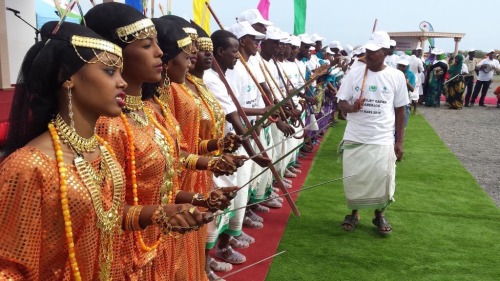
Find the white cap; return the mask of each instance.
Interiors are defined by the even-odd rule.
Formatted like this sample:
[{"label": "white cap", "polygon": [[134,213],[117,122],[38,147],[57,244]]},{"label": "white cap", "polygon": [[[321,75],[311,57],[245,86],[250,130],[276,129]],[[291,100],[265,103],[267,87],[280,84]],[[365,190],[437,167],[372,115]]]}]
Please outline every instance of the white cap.
[{"label": "white cap", "polygon": [[407,66],[409,65],[409,61],[406,59],[399,59],[397,62],[397,64],[399,64]]},{"label": "white cap", "polygon": [[495,50],[494,49],[490,49],[488,53],[488,54],[491,53],[495,53]]},{"label": "white cap", "polygon": [[395,47],[396,45],[396,41],[391,39],[390,41],[390,45],[391,47]]},{"label": "white cap", "polygon": [[373,32],[368,41],[363,47],[368,50],[372,51],[376,51],[382,48],[390,48],[390,38],[386,31],[376,31],[374,32]]},{"label": "white cap", "polygon": [[292,35],[290,40],[290,44],[293,46],[300,47],[301,43],[301,41],[299,37],[294,35]]},{"label": "white cap", "polygon": [[366,52],[365,48],[361,47],[358,48],[353,51],[354,56],[355,55],[360,55],[366,53]]},{"label": "white cap", "polygon": [[474,52],[477,50],[475,48],[471,48],[467,51],[470,52]]},{"label": "white cap", "polygon": [[347,44],[345,46],[345,50],[347,53],[349,57],[351,57],[353,53],[353,47],[351,45]]},{"label": "white cap", "polygon": [[239,39],[244,36],[247,35],[252,35],[256,37],[256,39],[264,39],[265,35],[256,31],[250,24],[250,23],[246,21],[242,21],[234,24],[228,29],[231,32]]},{"label": "white cap", "polygon": [[310,37],[311,41],[315,42],[320,41],[326,40],[324,39],[326,38],[322,37],[316,33],[313,33]]},{"label": "white cap", "polygon": [[310,46],[309,50],[312,51],[316,49],[314,46]]},{"label": "white cap", "polygon": [[335,48],[342,49],[341,43],[338,41],[331,41],[329,44],[329,48]]},{"label": "white cap", "polygon": [[431,54],[438,55],[444,54],[443,53],[443,51],[437,48],[434,48],[431,52]]},{"label": "white cap", "polygon": [[311,41],[308,35],[306,34],[301,34],[297,36],[299,37],[299,38],[301,42],[302,42],[309,45],[315,45],[315,42]]},{"label": "white cap", "polygon": [[281,31],[278,27],[274,26],[269,26],[268,28],[267,26],[266,36],[265,40],[280,40],[288,38],[281,32]]},{"label": "white cap", "polygon": [[238,22],[245,21],[247,21],[252,25],[256,23],[260,23],[266,26],[274,25],[273,24],[273,23],[269,21],[264,19],[258,9],[249,9],[244,11],[243,11],[237,19]]},{"label": "white cap", "polygon": [[329,54],[335,55],[335,52],[331,51],[331,49],[330,48],[326,48],[326,53]]},{"label": "white cap", "polygon": [[283,38],[279,41],[282,43],[287,44],[291,44],[291,37],[289,33],[287,32],[281,31],[281,33]]}]

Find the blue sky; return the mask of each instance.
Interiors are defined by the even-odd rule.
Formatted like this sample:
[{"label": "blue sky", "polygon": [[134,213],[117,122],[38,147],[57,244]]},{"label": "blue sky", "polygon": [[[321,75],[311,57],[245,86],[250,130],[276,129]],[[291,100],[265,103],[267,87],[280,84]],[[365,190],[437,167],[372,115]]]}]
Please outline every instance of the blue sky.
[{"label": "blue sky", "polygon": [[[306,32],[310,34],[317,33],[327,38],[323,43],[338,39],[343,44],[358,46],[364,44],[371,32],[375,19],[378,19],[377,30],[383,30],[391,32],[418,31],[420,22],[429,21],[437,32],[445,32],[466,33],[459,45],[459,50],[466,50],[473,47],[479,50],[500,49],[500,39],[498,35],[500,0],[481,0],[477,2],[464,2],[448,0],[434,0],[406,1],[386,0],[382,1],[364,0],[346,1],[324,0],[308,0],[307,13]],[[231,25],[242,10],[257,7],[259,0],[211,0],[211,5],[224,25]],[[288,32],[293,32],[294,12],[294,0],[271,0],[270,19],[275,25]],[[172,13],[188,19],[192,19],[192,0],[172,0]],[[454,47],[454,41],[451,37],[444,39],[436,39],[436,47],[452,53]],[[166,9],[168,0],[155,0],[155,16],[159,16],[158,2]],[[212,19],[211,26],[212,32],[219,28]],[[89,1],[82,0],[82,4]]]}]

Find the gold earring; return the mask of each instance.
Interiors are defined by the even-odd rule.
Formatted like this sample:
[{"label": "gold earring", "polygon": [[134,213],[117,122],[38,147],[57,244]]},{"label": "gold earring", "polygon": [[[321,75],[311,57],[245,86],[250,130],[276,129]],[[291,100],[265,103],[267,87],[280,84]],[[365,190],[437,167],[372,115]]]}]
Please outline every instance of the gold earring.
[{"label": "gold earring", "polygon": [[68,85],[67,89],[68,99],[68,115],[70,119],[70,127],[73,131],[77,131],[75,129],[73,116],[72,103],[72,91],[70,87]]}]

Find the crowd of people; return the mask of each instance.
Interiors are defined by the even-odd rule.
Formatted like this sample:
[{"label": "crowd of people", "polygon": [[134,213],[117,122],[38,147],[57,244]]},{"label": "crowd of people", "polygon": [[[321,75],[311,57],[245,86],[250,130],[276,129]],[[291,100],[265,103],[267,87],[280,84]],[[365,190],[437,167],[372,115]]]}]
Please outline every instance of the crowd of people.
[{"label": "crowd of people", "polygon": [[[324,37],[317,34],[290,35],[262,17],[257,9],[243,10],[235,23],[210,35],[194,23],[174,15],[150,19],[130,6],[118,3],[103,3],[95,6],[85,14],[81,25],[65,22],[48,22],[41,30],[42,40],[31,47],[25,56],[17,82],[9,123],[10,127],[0,166],[1,221],[0,238],[0,277],[10,280],[221,280],[220,272],[232,271],[232,265],[245,263],[247,259],[238,249],[255,247],[256,239],[244,232],[245,228],[263,228],[266,221],[258,214],[280,208],[286,203],[284,198],[301,168],[300,159],[312,151],[325,131],[341,119],[347,119],[347,126],[341,146],[347,207],[353,211],[341,224],[346,231],[354,230],[359,220],[358,208],[375,209],[372,222],[381,235],[391,234],[392,228],[385,217],[385,209],[393,201],[395,162],[403,156],[404,127],[412,105],[438,106],[440,95],[445,91],[450,108],[461,108],[463,84],[468,88],[464,106],[473,106],[482,86],[481,105],[491,80],[491,68],[500,69],[492,56],[481,62],[474,61],[474,51],[467,57],[457,56],[450,68],[436,48],[427,60],[423,61],[421,48],[414,49],[411,55],[397,56],[394,50],[396,44],[385,31],[376,31],[365,46],[357,48],[334,41],[323,47]],[[471,90],[476,74],[472,69],[479,71],[475,88]]]},{"label": "crowd of people", "polygon": [[[173,14],[151,19],[128,5],[117,3],[103,3],[95,6],[84,15],[81,25],[62,21],[46,23],[41,30],[42,40],[30,48],[24,59],[16,85],[9,124],[9,131],[0,166],[0,189],[3,226],[0,231],[0,276],[4,280],[220,280],[216,272],[230,271],[233,264],[245,263],[247,258],[236,250],[255,244],[255,239],[243,231],[243,227],[262,228],[265,223],[259,213],[282,207],[284,203],[282,196],[300,171],[300,158],[311,152],[320,137],[329,126],[337,83],[335,75],[324,75],[329,69],[316,64],[306,65],[311,57],[310,49],[314,44],[307,35],[299,37],[285,33],[264,19],[256,9],[244,11],[228,30],[218,30],[210,36],[195,24]],[[209,255],[214,247],[215,258]]]}]

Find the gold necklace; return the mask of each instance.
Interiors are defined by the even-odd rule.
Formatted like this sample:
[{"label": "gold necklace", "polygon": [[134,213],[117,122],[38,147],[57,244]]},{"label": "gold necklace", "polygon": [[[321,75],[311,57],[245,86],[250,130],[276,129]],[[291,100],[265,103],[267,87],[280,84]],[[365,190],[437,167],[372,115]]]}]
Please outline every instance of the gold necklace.
[{"label": "gold necklace", "polygon": [[101,199],[101,190],[92,177],[92,165],[81,156],[76,156],[74,160],[74,164],[81,179],[84,185],[88,189],[96,213],[97,221],[97,227],[100,231],[100,253],[99,257],[100,271],[100,280],[110,280],[111,270],[111,266],[113,259],[113,236],[117,233],[121,233],[121,228],[122,218],[119,213],[119,210],[122,205],[122,200],[124,181],[120,169],[106,147],[101,144],[100,148],[102,160],[106,168],[110,173],[112,181],[113,191],[111,206],[106,212]]},{"label": "gold necklace", "polygon": [[74,129],[67,125],[59,113],[53,122],[60,136],[64,143],[69,144],[71,148],[75,150],[78,154],[82,154],[84,152],[94,152],[98,145],[98,141],[96,137],[95,133],[89,138],[84,138],[78,135]]},{"label": "gold necklace", "polygon": [[142,95],[134,96],[130,95],[126,95],[125,100],[126,106],[125,108],[129,111],[135,111],[142,110],[143,108]]}]

